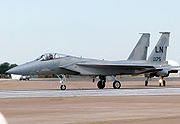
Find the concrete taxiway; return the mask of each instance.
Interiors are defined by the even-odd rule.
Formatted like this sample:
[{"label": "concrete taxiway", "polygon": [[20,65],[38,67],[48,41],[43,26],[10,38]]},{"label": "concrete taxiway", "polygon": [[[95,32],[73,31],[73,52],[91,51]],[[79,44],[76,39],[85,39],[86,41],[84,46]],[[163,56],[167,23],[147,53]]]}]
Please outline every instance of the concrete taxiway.
[{"label": "concrete taxiway", "polygon": [[38,80],[24,81],[4,80],[0,80],[0,111],[6,118],[9,124],[33,124],[31,123],[40,124],[51,124],[49,123],[58,124],[60,123],[65,124],[73,123],[71,124],[143,124],[162,123],[167,124],[171,123],[175,124],[179,124],[180,120],[180,80],[169,80],[166,87],[159,87],[157,81],[151,81],[148,87],[144,87],[144,82],[136,80],[137,81],[122,81],[122,89],[112,89],[112,83],[108,82],[105,89],[100,90],[96,87],[96,83],[93,83],[89,81],[76,81],[68,82],[67,85],[68,89],[66,91],[62,91],[58,89],[60,84],[57,80]]},{"label": "concrete taxiway", "polygon": [[113,89],[97,90],[99,89],[93,90],[68,90],[64,91],[58,90],[28,90],[24,91],[20,90],[19,91],[15,90],[0,91],[0,98],[20,98],[45,97],[72,97],[89,96],[133,96],[150,95],[180,95],[180,88],[163,88],[159,89],[155,88],[157,89],[115,89],[117,90]]}]

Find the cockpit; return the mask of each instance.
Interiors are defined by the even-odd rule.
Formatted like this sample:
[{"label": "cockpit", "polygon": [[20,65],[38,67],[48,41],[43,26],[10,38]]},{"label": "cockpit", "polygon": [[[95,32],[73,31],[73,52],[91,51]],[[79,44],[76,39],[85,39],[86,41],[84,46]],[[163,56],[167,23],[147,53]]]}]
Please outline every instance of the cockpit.
[{"label": "cockpit", "polygon": [[42,55],[35,60],[40,61],[44,61],[56,59],[61,58],[69,56],[67,55],[56,53],[47,53]]}]

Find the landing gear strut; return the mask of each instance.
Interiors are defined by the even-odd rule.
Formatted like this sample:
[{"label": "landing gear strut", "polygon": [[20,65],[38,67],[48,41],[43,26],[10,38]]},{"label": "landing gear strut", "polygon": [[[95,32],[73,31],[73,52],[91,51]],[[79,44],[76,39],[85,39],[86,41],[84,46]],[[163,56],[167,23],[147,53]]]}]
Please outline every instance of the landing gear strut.
[{"label": "landing gear strut", "polygon": [[97,86],[99,89],[103,89],[105,86],[106,81],[106,77],[104,76],[99,76],[100,81],[98,81]]},{"label": "landing gear strut", "polygon": [[167,81],[163,80],[163,86],[166,86],[166,82]]},{"label": "landing gear strut", "polygon": [[145,86],[148,86],[149,77],[146,77],[145,84]]},{"label": "landing gear strut", "polygon": [[60,85],[61,83],[60,89],[62,90],[66,90],[66,85],[64,84],[65,76],[66,75],[57,75],[57,76],[60,80]]}]

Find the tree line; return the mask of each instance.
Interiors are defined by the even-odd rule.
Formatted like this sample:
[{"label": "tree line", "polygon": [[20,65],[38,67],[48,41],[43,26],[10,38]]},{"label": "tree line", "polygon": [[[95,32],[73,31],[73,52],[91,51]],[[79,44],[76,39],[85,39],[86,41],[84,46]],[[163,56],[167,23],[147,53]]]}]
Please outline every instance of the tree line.
[{"label": "tree line", "polygon": [[10,75],[5,72],[12,68],[18,65],[16,64],[11,64],[7,62],[3,62],[5,63],[0,64],[0,78],[8,78]]}]

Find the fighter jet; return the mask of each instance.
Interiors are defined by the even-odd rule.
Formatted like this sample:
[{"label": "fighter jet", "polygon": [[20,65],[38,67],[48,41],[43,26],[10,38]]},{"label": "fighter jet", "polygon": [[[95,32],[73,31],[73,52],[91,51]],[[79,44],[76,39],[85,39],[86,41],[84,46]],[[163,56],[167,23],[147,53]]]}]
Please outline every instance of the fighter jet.
[{"label": "fighter jet", "polygon": [[163,32],[160,39],[153,50],[148,60],[146,60],[148,45],[149,47],[149,40],[150,34],[146,33],[143,34],[136,46],[130,55],[127,60],[114,61],[102,60],[84,58],[61,54],[56,53],[52,54],[52,53],[45,54],[41,56],[35,60],[16,67],[7,71],[7,73],[25,75],[49,74],[56,74],[59,78],[62,84],[60,87],[61,90],[65,90],[66,86],[64,83],[65,75],[83,75],[90,76],[94,78],[99,76],[99,80],[97,84],[99,89],[103,89],[105,86],[107,76],[111,76],[115,78],[113,84],[114,89],[118,89],[121,87],[121,83],[115,77],[118,75],[135,75],[144,74],[146,78],[145,84],[147,87],[149,78],[155,76],[159,77],[160,76],[164,86],[165,86],[165,82],[163,78],[168,76],[172,72],[176,72],[179,67],[173,67],[168,64],[166,60],[166,56],[167,48],[169,45],[169,38],[170,32]]}]

